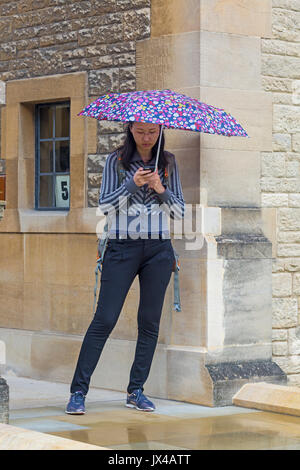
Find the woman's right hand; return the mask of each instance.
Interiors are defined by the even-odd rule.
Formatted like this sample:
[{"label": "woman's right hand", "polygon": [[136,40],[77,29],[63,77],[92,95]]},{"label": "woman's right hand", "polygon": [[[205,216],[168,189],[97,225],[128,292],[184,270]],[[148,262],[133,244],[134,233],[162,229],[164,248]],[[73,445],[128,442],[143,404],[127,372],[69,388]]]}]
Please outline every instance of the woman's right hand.
[{"label": "woman's right hand", "polygon": [[150,170],[146,170],[141,167],[134,173],[133,179],[136,185],[140,187],[144,185],[144,184],[148,184],[149,180],[150,179],[152,175],[152,171]]}]

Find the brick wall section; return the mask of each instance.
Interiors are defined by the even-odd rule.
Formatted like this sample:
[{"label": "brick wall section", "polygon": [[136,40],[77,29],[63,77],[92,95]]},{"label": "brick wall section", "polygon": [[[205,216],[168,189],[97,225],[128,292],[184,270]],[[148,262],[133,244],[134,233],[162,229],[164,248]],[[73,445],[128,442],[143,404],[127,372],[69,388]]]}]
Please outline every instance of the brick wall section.
[{"label": "brick wall section", "polygon": [[262,82],[264,90],[269,91],[273,97],[273,152],[262,153],[262,172],[261,176],[262,206],[277,208],[277,251],[273,266],[273,359],[287,373],[290,384],[300,385],[300,318],[299,314],[300,298],[300,79],[300,2],[296,0],[273,0],[273,39],[262,39]]},{"label": "brick wall section", "polygon": [[[88,96],[92,98],[108,92],[123,92],[135,90],[135,42],[150,36],[150,0],[30,0],[6,1],[0,0],[0,80],[4,81],[80,71],[88,71]],[[102,129],[99,124],[97,154],[88,156],[88,206],[97,206],[101,173],[105,158],[114,145],[122,140],[123,126],[108,126]],[[103,129],[103,137],[99,138]]]}]

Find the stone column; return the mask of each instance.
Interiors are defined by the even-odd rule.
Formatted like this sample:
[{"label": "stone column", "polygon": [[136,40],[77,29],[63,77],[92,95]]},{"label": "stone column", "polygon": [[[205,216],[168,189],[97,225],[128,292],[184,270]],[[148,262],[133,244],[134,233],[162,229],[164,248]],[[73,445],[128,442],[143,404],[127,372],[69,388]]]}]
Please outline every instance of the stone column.
[{"label": "stone column", "polygon": [[272,291],[271,287],[273,230],[275,223],[273,211],[260,206],[260,152],[272,150],[272,98],[261,89],[261,38],[271,36],[271,0],[235,1],[229,3],[222,0],[152,0],[151,38],[137,44],[137,89],[157,89],[170,88],[221,108],[233,115],[249,134],[249,139],[167,130],[167,148],[175,153],[179,166],[186,203],[198,204],[202,222],[197,236],[203,235],[203,247],[198,250],[187,250],[184,240],[174,239],[173,243],[181,256],[181,282],[182,312],[171,313],[169,342],[167,346],[167,382],[168,398],[190,401],[211,406],[231,404],[232,395],[247,381],[286,382],[286,376],[272,360]]}]

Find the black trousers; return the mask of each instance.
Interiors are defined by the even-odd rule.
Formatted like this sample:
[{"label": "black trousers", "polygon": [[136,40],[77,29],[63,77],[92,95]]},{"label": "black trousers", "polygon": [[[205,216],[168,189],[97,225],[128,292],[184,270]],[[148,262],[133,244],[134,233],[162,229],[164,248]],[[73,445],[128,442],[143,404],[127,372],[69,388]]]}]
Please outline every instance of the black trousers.
[{"label": "black trousers", "polygon": [[117,322],[127,294],[136,276],[139,275],[140,297],[138,311],[138,335],[134,361],[132,365],[127,390],[129,394],[135,389],[140,388],[144,390],[144,384],[148,377],[157,342],[161,315],[166,290],[171,277],[174,258],[173,248],[170,239],[109,239],[102,266],[101,282],[98,303],[94,317],[86,333],[83,341],[71,386],[71,393],[80,390],[87,395],[91,376],[97,364],[106,341]]}]

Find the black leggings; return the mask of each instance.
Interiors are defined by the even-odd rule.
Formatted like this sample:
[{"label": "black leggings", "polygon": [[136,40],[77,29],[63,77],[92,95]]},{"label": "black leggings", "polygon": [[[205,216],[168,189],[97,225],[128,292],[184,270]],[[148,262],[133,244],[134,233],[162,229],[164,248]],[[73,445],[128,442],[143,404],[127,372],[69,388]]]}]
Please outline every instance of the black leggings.
[{"label": "black leggings", "polygon": [[138,388],[144,390],[143,386],[148,377],[157,342],[161,315],[166,290],[170,280],[174,258],[173,248],[170,239],[109,239],[102,266],[101,283],[97,308],[93,319],[84,338],[71,386],[71,393],[80,390],[87,395],[91,376],[97,364],[106,341],[117,322],[127,294],[137,274],[139,275],[140,297],[138,312],[138,336],[134,361],[131,369],[129,383],[127,388],[128,394]]}]

